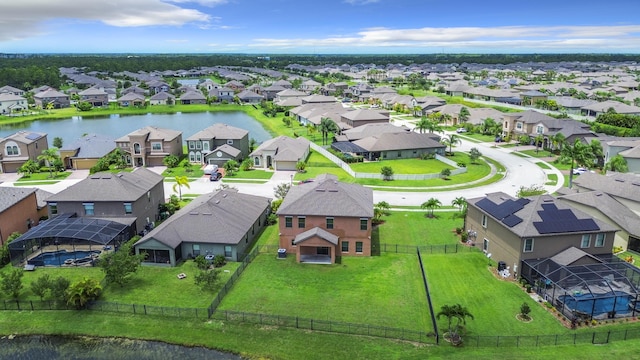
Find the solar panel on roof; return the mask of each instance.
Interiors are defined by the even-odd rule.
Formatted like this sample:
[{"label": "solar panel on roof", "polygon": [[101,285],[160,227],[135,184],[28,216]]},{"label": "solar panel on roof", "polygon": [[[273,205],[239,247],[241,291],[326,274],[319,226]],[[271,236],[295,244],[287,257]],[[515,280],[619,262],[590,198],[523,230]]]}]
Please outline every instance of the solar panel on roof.
[{"label": "solar panel on roof", "polygon": [[40,138],[41,136],[40,134],[34,133],[30,133],[24,137],[27,139],[32,140],[36,140]]},{"label": "solar panel on roof", "polygon": [[503,219],[502,222],[506,225],[510,227],[512,227],[522,222],[523,220],[519,217],[515,215],[512,214]]}]

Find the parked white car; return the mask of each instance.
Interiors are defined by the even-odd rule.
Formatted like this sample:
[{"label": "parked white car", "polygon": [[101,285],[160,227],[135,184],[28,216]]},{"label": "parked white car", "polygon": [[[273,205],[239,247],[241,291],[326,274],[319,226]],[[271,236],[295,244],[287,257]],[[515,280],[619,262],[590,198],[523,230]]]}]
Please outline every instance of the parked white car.
[{"label": "parked white car", "polygon": [[455,131],[458,133],[463,133],[467,132],[466,128],[462,127],[460,128],[459,128]]},{"label": "parked white car", "polygon": [[573,174],[575,175],[579,175],[584,173],[588,171],[587,169],[581,167],[573,169]]},{"label": "parked white car", "polygon": [[210,175],[217,172],[219,168],[218,165],[213,164],[209,164],[205,166],[203,170],[205,175]]}]

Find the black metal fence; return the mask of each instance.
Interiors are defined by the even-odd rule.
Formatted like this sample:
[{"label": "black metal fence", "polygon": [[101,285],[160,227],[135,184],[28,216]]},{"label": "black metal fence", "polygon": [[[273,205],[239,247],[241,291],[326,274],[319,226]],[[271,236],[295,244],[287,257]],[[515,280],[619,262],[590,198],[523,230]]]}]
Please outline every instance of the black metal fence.
[{"label": "black metal fence", "polygon": [[42,310],[66,310],[75,309],[75,307],[70,306],[65,302],[67,301],[53,300],[3,300],[1,310],[25,310],[29,311]]},{"label": "black metal fence", "polygon": [[189,318],[208,318],[208,308],[189,308],[169,307],[153,306],[141,304],[127,304],[112,302],[107,302],[95,301],[88,304],[87,309],[96,311],[124,313],[170,317]]},{"label": "black metal fence", "polygon": [[239,322],[275,326],[287,327],[308,330],[347,334],[354,335],[362,335],[403,340],[410,341],[435,344],[435,336],[420,331],[364,324],[360,324],[326,320],[321,320],[291,316],[274,315],[255,313],[251,313],[227,310],[219,310],[214,313],[213,318],[230,322]]},{"label": "black metal fence", "polygon": [[500,336],[463,336],[464,346],[481,347],[534,347],[564,345],[593,344],[605,344],[616,341],[636,340],[640,339],[640,326],[623,330],[614,330],[586,332],[581,332],[577,331],[565,334],[547,335]]},{"label": "black metal fence", "polygon": [[429,310],[434,331],[435,336],[436,344],[439,344],[439,334],[437,325],[436,314],[434,310],[431,298],[427,279],[422,260],[421,254],[419,249],[417,249],[417,255],[421,273],[426,293],[426,297]]},{"label": "black metal fence", "polygon": [[418,250],[424,254],[449,254],[479,251],[479,249],[475,247],[462,244],[453,244],[431,245],[418,245],[420,246],[413,245],[395,244],[379,243],[379,252],[413,254]]}]

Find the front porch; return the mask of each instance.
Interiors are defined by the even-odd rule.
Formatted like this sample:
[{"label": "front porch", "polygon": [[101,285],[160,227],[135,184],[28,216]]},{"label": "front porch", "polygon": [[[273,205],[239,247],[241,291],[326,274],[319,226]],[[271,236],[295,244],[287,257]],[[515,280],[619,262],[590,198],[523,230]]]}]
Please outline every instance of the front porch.
[{"label": "front porch", "polygon": [[300,263],[319,264],[332,264],[332,260],[331,256],[327,255],[300,255]]}]

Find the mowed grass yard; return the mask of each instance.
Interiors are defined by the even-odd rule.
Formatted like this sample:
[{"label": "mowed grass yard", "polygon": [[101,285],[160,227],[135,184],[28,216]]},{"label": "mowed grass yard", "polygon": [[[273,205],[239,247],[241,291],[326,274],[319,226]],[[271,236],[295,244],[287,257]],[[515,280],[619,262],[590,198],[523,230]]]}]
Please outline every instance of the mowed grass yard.
[{"label": "mowed grass yard", "polygon": [[463,226],[463,219],[459,217],[453,217],[459,213],[455,211],[445,212],[434,212],[436,218],[430,218],[426,217],[427,210],[422,211],[409,211],[405,212],[395,211],[390,212],[390,216],[382,216],[383,223],[375,227],[373,237],[377,236],[380,243],[406,245],[433,245],[454,244],[459,243],[459,237],[455,233],[455,228]]},{"label": "mowed grass yard", "polygon": [[[482,253],[478,252],[435,255],[423,254],[423,261],[433,304],[436,314],[443,305],[452,305],[458,303],[466,307],[474,317],[473,321],[468,319],[466,326],[467,334],[471,336],[524,335],[560,334],[570,332],[564,326],[520,288],[517,284],[496,278],[488,268],[489,261]],[[526,323],[520,321],[515,317],[519,312],[520,306],[525,302],[530,305],[533,321]],[[443,316],[438,322],[439,332],[443,333],[447,331],[447,321]]]},{"label": "mowed grass yard", "polygon": [[384,166],[392,167],[395,174],[424,174],[439,173],[444,169],[448,169],[453,170],[453,167],[435,159],[424,160],[420,159],[398,159],[396,160],[385,160],[369,162],[362,162],[350,164],[351,167],[355,172],[380,174],[381,168]]},{"label": "mowed grass yard", "polygon": [[222,302],[219,309],[299,317],[348,323],[366,324],[423,331],[432,331],[429,312],[416,255],[384,253],[380,256],[368,257],[343,257],[340,264],[326,265],[302,264],[296,263],[295,256],[290,255],[287,259],[276,259],[275,254],[260,254],[243,273],[240,280]]}]

